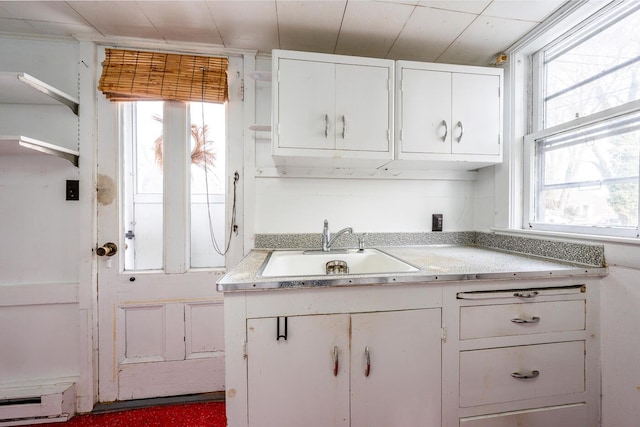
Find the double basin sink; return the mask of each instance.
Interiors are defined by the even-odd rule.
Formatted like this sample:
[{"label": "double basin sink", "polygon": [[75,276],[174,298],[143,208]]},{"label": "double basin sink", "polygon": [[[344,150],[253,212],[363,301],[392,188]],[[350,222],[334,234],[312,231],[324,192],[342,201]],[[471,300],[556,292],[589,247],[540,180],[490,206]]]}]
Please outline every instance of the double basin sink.
[{"label": "double basin sink", "polygon": [[360,250],[356,249],[341,251],[318,251],[276,250],[270,253],[257,275],[264,277],[289,277],[335,275],[380,274],[418,272],[419,269],[395,257],[376,249],[369,249]]}]

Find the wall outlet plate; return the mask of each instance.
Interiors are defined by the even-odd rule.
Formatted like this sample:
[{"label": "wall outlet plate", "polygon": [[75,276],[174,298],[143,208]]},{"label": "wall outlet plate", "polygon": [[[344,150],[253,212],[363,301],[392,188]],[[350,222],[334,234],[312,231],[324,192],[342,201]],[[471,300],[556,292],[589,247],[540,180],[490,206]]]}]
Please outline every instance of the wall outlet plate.
[{"label": "wall outlet plate", "polygon": [[443,215],[441,214],[433,214],[432,217],[432,231],[436,232],[440,232],[443,231]]}]

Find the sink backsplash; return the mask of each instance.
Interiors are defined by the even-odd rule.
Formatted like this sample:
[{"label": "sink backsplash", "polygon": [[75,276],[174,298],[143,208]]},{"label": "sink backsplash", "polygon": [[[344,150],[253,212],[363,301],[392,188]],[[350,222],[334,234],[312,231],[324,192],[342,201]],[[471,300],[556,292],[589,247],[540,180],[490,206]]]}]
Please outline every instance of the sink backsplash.
[{"label": "sink backsplash", "polygon": [[[541,257],[600,267],[605,266],[604,246],[506,235],[471,231],[467,232],[407,233],[368,233],[365,239],[365,247],[387,247],[437,245],[475,246]],[[306,249],[321,248],[321,233],[304,233],[292,234],[255,234],[255,249]],[[345,234],[336,240],[333,248],[358,248],[358,237],[362,234],[356,232],[352,234]]]},{"label": "sink backsplash", "polygon": [[[473,245],[476,232],[439,232],[437,233],[367,233],[365,240],[365,247],[415,246],[420,245]],[[255,249],[306,249],[321,248],[321,233],[302,233],[300,234],[256,234]],[[362,233],[355,232],[351,234],[344,234],[335,241],[334,248],[358,248],[358,238]]]},{"label": "sink backsplash", "polygon": [[477,246],[490,248],[536,256],[561,260],[582,264],[600,267],[606,266],[605,262],[604,245],[596,245],[525,237],[488,233],[476,232],[475,243]]}]

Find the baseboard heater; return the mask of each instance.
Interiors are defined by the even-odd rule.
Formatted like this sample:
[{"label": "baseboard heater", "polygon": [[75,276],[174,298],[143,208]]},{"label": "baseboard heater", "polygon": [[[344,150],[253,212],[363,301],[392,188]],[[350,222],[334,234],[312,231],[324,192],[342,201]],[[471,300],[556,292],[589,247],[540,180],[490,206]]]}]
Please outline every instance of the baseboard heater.
[{"label": "baseboard heater", "polygon": [[0,427],[63,422],[68,420],[75,414],[75,389],[73,383],[56,383],[57,384],[21,386],[0,386]]}]

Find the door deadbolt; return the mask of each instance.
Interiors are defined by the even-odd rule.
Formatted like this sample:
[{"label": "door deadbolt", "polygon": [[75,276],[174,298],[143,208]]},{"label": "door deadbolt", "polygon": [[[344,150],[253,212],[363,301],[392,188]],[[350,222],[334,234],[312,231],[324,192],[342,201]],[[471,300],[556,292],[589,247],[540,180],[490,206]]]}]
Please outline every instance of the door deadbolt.
[{"label": "door deadbolt", "polygon": [[117,246],[115,243],[109,242],[98,248],[96,250],[96,254],[99,256],[110,256],[108,257],[115,255],[117,252]]}]

